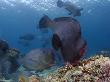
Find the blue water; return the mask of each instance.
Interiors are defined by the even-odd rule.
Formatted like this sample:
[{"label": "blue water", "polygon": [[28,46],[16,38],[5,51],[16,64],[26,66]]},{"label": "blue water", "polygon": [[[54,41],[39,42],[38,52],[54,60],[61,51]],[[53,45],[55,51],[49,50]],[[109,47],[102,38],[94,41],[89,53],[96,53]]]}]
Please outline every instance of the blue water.
[{"label": "blue water", "polygon": [[[42,32],[38,30],[38,22],[43,15],[44,14],[48,15],[51,19],[52,18],[63,16],[69,16],[67,11],[56,6],[56,1],[58,0],[1,0],[0,3],[0,38],[7,40],[11,48],[18,48],[21,52],[26,53],[32,49],[36,48],[43,47],[42,43],[46,40],[51,37],[52,34],[51,31],[48,33],[43,34]],[[69,0],[69,2],[70,1],[77,4],[79,6],[83,7],[84,9],[83,13],[82,11],[82,16],[75,18],[80,21],[82,32],[84,37],[87,41],[88,47],[87,52],[85,56],[89,56],[99,50],[110,50],[110,8],[110,1],[108,0]],[[33,33],[36,35],[36,39],[33,41],[32,41],[30,46],[29,47],[25,47],[19,44],[18,41],[19,36],[20,36],[27,33]],[[46,44],[46,47],[51,47],[51,43],[49,41],[47,46]],[[68,0],[64,0],[64,1],[68,1]]]}]

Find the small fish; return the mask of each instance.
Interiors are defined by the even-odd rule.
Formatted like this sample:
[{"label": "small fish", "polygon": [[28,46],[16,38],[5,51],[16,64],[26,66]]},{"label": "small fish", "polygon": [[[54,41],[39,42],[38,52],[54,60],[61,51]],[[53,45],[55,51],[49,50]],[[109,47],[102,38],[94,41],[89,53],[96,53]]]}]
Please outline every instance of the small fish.
[{"label": "small fish", "polygon": [[45,29],[47,28],[51,28],[53,29],[53,33],[52,40],[51,40],[53,48],[56,50],[60,50],[63,58],[65,62],[69,62],[72,63],[77,60],[78,60],[83,56],[86,49],[87,43],[83,38],[81,34],[82,34],[81,32],[81,28],[79,22],[75,19],[71,17],[62,17],[56,18],[53,20],[52,20],[46,15],[44,15],[39,22],[39,28]]},{"label": "small fish", "polygon": [[31,41],[35,39],[35,35],[33,34],[26,34],[24,35],[19,37],[20,40],[26,40]]},{"label": "small fish", "polygon": [[26,40],[19,40],[18,43],[25,47],[29,47],[31,45],[30,41]]},{"label": "small fish", "polygon": [[[5,53],[9,48],[9,47],[8,43],[4,40],[0,39],[0,52],[1,52]],[[0,53],[0,55],[1,55],[1,54]]]},{"label": "small fish", "polygon": [[29,47],[31,44],[31,40],[32,42],[35,38],[35,35],[30,33],[31,34],[26,34],[22,36],[19,37],[18,43],[25,47]]},{"label": "small fish", "polygon": [[73,15],[74,17],[77,16],[81,16],[81,12],[83,9],[84,8],[80,8],[78,7],[74,4],[70,2],[64,2],[60,0],[57,1],[57,6],[61,8],[62,7],[64,7],[68,12],[69,10],[69,15]]},{"label": "small fish", "polygon": [[99,51],[95,54],[98,55],[102,55],[106,57],[110,57],[110,50],[103,50]]},{"label": "small fish", "polygon": [[6,53],[2,55],[4,55],[5,56],[1,58],[0,61],[0,72],[4,78],[5,77],[6,79],[10,79],[11,75],[12,74],[16,72],[19,67],[20,66],[18,62],[19,56],[19,51],[18,50],[13,48],[14,49],[8,49]]},{"label": "small fish", "polygon": [[0,65],[1,63],[0,67],[1,71],[0,72],[4,78],[5,76],[6,79],[10,79],[12,73],[13,74],[15,71],[16,73],[16,69],[17,70],[19,66],[17,62],[15,61],[17,60],[9,61],[8,59],[4,59],[0,61],[1,62]]}]

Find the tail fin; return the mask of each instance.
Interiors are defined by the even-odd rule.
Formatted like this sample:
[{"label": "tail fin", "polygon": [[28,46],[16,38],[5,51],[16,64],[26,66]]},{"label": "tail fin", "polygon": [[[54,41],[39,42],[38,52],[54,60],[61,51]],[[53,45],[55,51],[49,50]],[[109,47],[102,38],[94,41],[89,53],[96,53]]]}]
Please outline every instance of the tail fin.
[{"label": "tail fin", "polygon": [[47,28],[50,24],[52,21],[47,15],[45,15],[40,19],[39,24],[39,28]]},{"label": "tail fin", "polygon": [[59,0],[57,2],[57,6],[59,7],[63,7],[63,1]]}]

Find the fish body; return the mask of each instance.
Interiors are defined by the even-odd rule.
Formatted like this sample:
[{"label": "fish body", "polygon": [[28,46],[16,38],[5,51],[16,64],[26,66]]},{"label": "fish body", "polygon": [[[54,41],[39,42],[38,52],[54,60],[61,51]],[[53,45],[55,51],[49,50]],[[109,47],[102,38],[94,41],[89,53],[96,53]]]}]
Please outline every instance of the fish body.
[{"label": "fish body", "polygon": [[7,78],[5,79],[10,79],[12,73],[13,75],[14,71],[15,73],[17,69],[18,69],[19,65],[17,61],[13,59],[12,58],[11,62],[9,58],[2,58],[4,59],[0,60],[0,67],[1,71],[0,69],[1,76]]},{"label": "fish body", "polygon": [[31,45],[30,41],[26,40],[19,40],[18,43],[25,47],[29,47]]},{"label": "fish body", "polygon": [[28,40],[29,41],[34,40],[35,36],[32,34],[27,34],[23,36],[20,36],[19,39],[22,40]]},{"label": "fish body", "polygon": [[69,10],[69,15],[73,15],[74,17],[77,16],[81,16],[81,12],[83,9],[84,8],[80,8],[78,7],[74,4],[70,2],[64,2],[60,0],[57,1],[57,6],[61,8],[62,7],[66,9],[68,12]]},{"label": "fish body", "polygon": [[68,62],[72,63],[77,60],[78,60],[83,56],[86,49],[87,44],[85,40],[83,38],[81,32],[81,28],[79,23],[76,19],[69,17],[63,17],[55,18],[54,20],[46,19],[49,17],[44,16],[44,18],[42,16],[41,20],[43,19],[45,19],[46,22],[42,21],[44,22],[40,21],[39,25],[40,24],[44,24],[41,26],[47,26],[45,27],[40,27],[43,28],[47,28],[49,27],[54,29],[54,31],[52,39],[52,45],[55,50],[60,50],[61,52],[61,54],[65,62]]},{"label": "fish body", "polygon": [[35,35],[33,34],[26,34],[24,35],[19,37],[18,43],[25,47],[29,47],[31,44],[31,40],[32,42],[35,38]]},{"label": "fish body", "polygon": [[4,56],[2,55],[6,53],[6,52],[9,48],[9,47],[8,43],[4,40],[0,39],[0,56]]},{"label": "fish body", "polygon": [[7,53],[2,54],[5,55],[1,57],[0,60],[0,70],[1,76],[5,77],[6,79],[10,79],[11,75],[16,72],[19,67],[20,66],[18,62],[19,56],[20,54],[18,50],[9,48],[6,52]]},{"label": "fish body", "polygon": [[35,49],[33,50],[28,53],[27,54],[23,59],[23,66],[29,70],[40,71],[41,71],[47,68],[52,66],[54,63],[54,55],[51,49]]}]

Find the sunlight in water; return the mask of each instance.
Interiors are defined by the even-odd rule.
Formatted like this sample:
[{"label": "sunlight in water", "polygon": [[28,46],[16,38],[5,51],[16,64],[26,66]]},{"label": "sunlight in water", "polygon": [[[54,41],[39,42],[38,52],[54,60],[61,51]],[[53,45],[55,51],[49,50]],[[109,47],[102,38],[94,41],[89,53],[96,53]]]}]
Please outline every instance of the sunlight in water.
[{"label": "sunlight in water", "polygon": [[[18,6],[20,3],[20,5],[24,5],[28,7],[33,8],[37,11],[52,11],[52,12],[57,10],[57,7],[55,3],[58,1],[56,0],[1,0],[0,3],[0,5],[4,5],[2,6],[0,6],[0,9],[7,9],[3,6],[7,5],[13,7]],[[69,1],[76,4],[77,5],[83,7],[86,11],[86,13],[88,13],[92,12],[95,8],[92,7],[95,6],[94,4],[100,3],[98,4],[103,6],[105,2],[109,2],[110,0],[62,0],[62,1],[66,2],[64,1]]]}]

